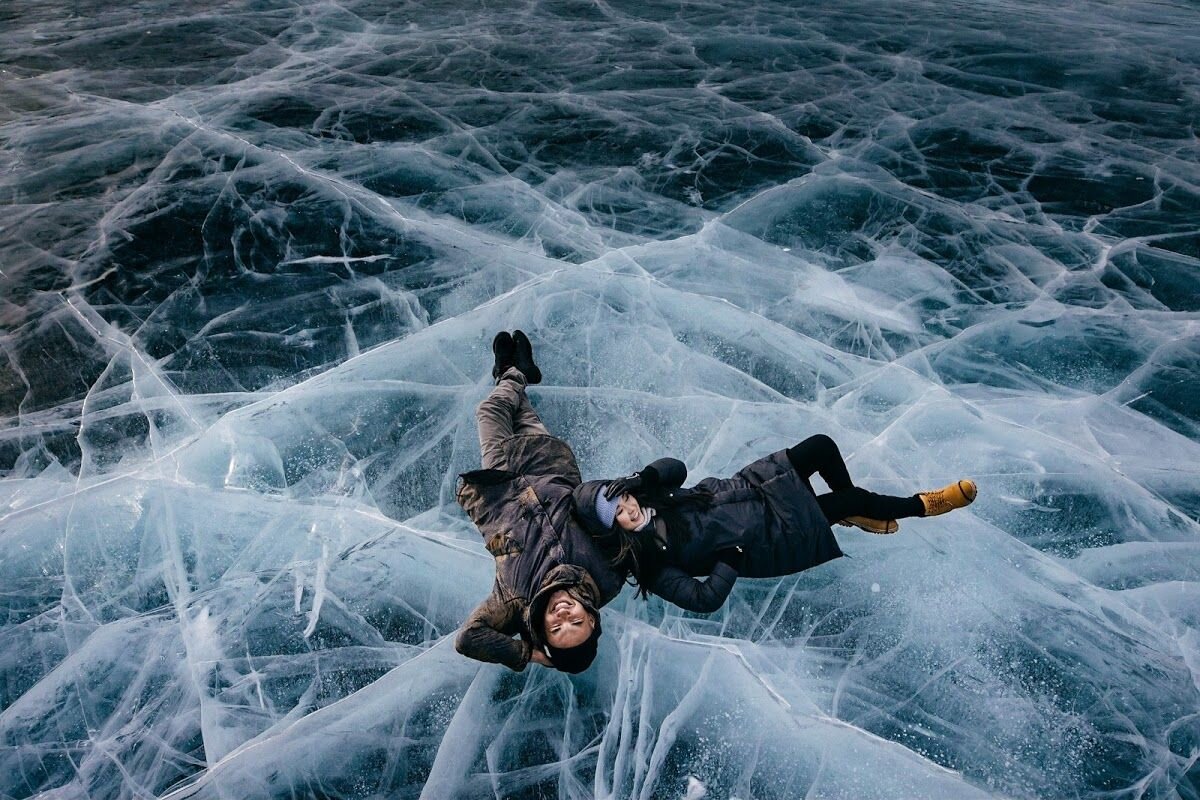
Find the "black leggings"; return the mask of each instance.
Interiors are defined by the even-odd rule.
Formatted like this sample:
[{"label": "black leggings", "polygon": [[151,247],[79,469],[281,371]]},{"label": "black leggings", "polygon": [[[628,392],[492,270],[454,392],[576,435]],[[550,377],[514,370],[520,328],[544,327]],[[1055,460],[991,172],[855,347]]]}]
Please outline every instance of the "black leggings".
[{"label": "black leggings", "polygon": [[815,497],[827,520],[832,524],[851,516],[861,516],[879,520],[891,520],[924,515],[924,505],[918,496],[901,497],[876,494],[854,486],[836,443],[828,435],[818,434],[803,441],[786,451],[789,460],[809,490],[815,495],[809,479],[815,473],[819,474],[832,491]]}]

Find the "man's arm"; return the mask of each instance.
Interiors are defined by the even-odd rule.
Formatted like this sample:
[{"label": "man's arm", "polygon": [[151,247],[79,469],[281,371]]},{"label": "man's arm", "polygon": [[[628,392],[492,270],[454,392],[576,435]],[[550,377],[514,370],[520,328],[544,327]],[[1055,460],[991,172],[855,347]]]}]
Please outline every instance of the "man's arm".
[{"label": "man's arm", "polygon": [[494,592],[473,610],[456,637],[455,648],[461,654],[476,660],[493,663],[500,663],[515,671],[522,671],[531,659],[531,645],[523,638],[513,638],[520,630],[521,610],[520,603],[516,599],[504,601]]}]

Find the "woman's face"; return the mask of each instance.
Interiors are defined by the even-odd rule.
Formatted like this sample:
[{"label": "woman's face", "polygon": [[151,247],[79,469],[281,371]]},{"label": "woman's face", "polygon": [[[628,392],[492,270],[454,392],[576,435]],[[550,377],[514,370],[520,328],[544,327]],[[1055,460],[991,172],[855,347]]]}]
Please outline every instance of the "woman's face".
[{"label": "woman's face", "polygon": [[628,493],[624,493],[619,499],[616,513],[614,517],[615,522],[623,529],[627,531],[634,531],[645,522],[645,516],[636,498]]},{"label": "woman's face", "polygon": [[542,619],[547,642],[554,647],[564,649],[577,646],[589,638],[595,626],[595,620],[590,612],[565,589],[558,589],[550,597]]}]

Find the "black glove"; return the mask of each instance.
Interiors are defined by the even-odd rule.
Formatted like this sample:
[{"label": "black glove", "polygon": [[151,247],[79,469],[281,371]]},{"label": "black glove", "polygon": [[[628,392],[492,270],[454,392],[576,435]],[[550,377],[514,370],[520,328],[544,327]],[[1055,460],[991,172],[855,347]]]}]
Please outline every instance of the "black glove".
[{"label": "black glove", "polygon": [[610,500],[624,493],[652,492],[660,486],[660,477],[657,469],[652,466],[648,466],[639,471],[610,482],[605,492],[605,499]]},{"label": "black glove", "polygon": [[635,472],[630,475],[617,479],[609,483],[605,491],[604,496],[607,501],[626,493],[633,493],[641,489],[645,486],[645,481],[641,472]]},{"label": "black glove", "polygon": [[716,555],[717,561],[722,562],[730,566],[736,571],[740,572],[743,564],[744,554],[742,547],[738,546],[734,546],[717,551]]}]

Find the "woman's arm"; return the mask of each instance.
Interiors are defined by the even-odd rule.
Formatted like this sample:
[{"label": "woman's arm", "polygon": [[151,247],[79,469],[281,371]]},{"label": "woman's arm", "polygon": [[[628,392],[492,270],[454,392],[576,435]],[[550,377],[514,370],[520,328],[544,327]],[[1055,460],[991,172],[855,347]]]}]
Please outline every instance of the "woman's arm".
[{"label": "woman's arm", "polygon": [[521,610],[519,602],[515,600],[503,601],[494,592],[472,611],[456,638],[455,647],[459,653],[475,660],[493,663],[500,663],[515,671],[523,671],[531,657],[531,645],[523,639],[512,638],[520,631]]},{"label": "woman's arm", "polygon": [[642,469],[640,473],[643,478],[643,486],[650,491],[665,491],[680,488],[687,476],[687,469],[685,463],[675,458],[664,457],[656,460]]},{"label": "woman's arm", "polygon": [[679,568],[672,566],[664,566],[653,582],[651,591],[683,609],[703,613],[711,613],[721,607],[727,598],[738,576],[737,568],[724,561],[718,561],[707,579],[702,581],[691,576]]},{"label": "woman's arm", "polygon": [[687,470],[683,462],[673,458],[665,457],[652,462],[637,472],[610,482],[605,490],[604,497],[610,500],[626,492],[654,494],[678,489],[686,478]]}]

